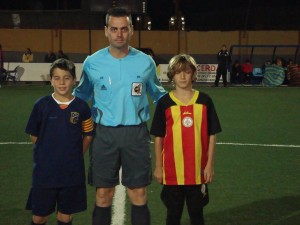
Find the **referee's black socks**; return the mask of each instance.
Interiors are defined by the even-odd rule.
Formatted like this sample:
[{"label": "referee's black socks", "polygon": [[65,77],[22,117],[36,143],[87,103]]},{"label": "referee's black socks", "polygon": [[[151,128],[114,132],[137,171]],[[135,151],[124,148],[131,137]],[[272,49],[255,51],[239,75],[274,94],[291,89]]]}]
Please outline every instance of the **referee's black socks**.
[{"label": "referee's black socks", "polygon": [[110,225],[111,223],[111,207],[99,207],[95,205],[95,207],[93,213],[92,224],[95,225]]},{"label": "referee's black socks", "polygon": [[135,205],[131,205],[131,219],[132,225],[150,225],[150,212],[147,204],[139,206]]}]

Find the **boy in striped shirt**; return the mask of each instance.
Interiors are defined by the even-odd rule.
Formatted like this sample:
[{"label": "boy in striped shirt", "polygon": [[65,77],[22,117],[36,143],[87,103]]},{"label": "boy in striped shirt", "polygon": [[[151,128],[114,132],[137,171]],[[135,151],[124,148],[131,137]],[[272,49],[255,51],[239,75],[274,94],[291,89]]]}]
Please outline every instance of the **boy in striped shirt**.
[{"label": "boy in striped shirt", "polygon": [[168,94],[162,97],[158,102],[154,116],[150,133],[155,136],[155,168],[154,175],[159,183],[163,183],[163,188],[161,194],[161,198],[167,209],[167,214],[166,225],[180,225],[181,217],[185,200],[187,206],[192,225],[204,225],[203,208],[208,202],[208,193],[207,184],[211,182],[213,177],[213,167],[216,138],[216,133],[221,131],[220,123],[213,103],[210,97],[204,93],[194,90],[192,86],[193,82],[196,78],[197,65],[194,59],[189,55],[181,54],[173,57],[170,61],[168,68],[168,77],[174,85],[174,89]]}]

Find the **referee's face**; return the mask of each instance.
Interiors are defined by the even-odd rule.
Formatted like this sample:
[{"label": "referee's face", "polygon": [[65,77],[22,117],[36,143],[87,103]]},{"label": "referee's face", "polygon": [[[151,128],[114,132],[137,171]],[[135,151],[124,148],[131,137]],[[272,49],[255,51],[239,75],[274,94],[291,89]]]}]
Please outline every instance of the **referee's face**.
[{"label": "referee's face", "polygon": [[110,16],[109,21],[108,19],[108,24],[105,28],[105,36],[107,37],[110,44],[110,47],[118,49],[124,49],[128,48],[129,42],[133,34],[133,29],[128,17],[116,17]]}]

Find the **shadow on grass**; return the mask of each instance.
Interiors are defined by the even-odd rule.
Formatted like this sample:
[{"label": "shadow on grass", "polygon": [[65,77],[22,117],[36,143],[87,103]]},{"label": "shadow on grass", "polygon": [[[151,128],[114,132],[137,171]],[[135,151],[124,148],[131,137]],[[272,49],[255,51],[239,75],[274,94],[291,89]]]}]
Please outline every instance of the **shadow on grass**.
[{"label": "shadow on grass", "polygon": [[[254,202],[250,204],[240,206],[226,210],[212,213],[205,214],[206,225],[300,225],[300,196],[287,196],[282,198],[274,199],[267,199],[260,201]],[[189,221],[183,221],[182,225],[190,225]]]}]

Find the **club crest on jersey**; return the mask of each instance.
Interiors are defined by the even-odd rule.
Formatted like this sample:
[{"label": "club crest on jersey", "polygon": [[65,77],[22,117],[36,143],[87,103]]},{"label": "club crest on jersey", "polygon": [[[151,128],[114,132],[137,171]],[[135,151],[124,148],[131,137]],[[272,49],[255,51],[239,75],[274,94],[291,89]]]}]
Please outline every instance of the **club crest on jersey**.
[{"label": "club crest on jersey", "polygon": [[71,112],[70,122],[73,124],[77,124],[79,119],[79,113],[77,112]]},{"label": "club crest on jersey", "polygon": [[182,119],[182,124],[183,126],[188,128],[189,127],[193,126],[193,119],[191,117],[187,116]]},{"label": "club crest on jersey", "polygon": [[131,92],[132,96],[141,96],[142,94],[143,83],[139,82],[135,82],[133,83],[132,84],[132,90]]}]

